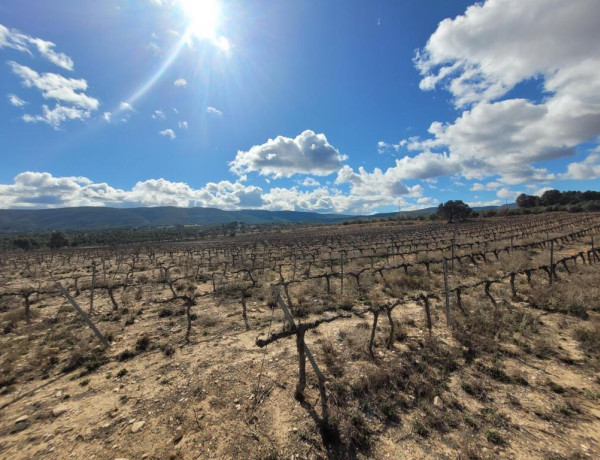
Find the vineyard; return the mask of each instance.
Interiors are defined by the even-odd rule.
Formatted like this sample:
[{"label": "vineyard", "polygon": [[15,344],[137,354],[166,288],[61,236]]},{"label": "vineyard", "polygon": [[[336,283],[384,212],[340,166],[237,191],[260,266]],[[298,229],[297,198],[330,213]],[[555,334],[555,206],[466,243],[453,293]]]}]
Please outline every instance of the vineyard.
[{"label": "vineyard", "polygon": [[501,217],[455,224],[395,221],[293,228],[187,242],[4,253],[0,258],[0,457],[7,458],[483,458],[598,458],[600,454],[600,260],[600,215],[555,213],[551,215]]}]

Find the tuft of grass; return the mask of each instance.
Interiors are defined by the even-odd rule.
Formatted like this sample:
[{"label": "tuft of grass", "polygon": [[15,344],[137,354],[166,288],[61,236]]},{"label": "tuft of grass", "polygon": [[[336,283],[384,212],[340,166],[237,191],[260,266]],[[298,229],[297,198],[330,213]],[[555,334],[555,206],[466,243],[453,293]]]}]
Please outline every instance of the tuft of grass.
[{"label": "tuft of grass", "polygon": [[486,439],[491,443],[495,445],[502,445],[506,444],[506,440],[504,438],[498,431],[493,429],[490,429],[486,431]]},{"label": "tuft of grass", "polygon": [[83,366],[85,370],[82,375],[92,372],[108,362],[108,359],[99,352],[92,351],[87,353],[76,349],[69,358],[62,370],[63,373],[69,373]]},{"label": "tuft of grass", "polygon": [[137,340],[135,348],[136,352],[142,352],[147,350],[149,345],[150,345],[150,340],[148,336],[145,335],[143,336]]},{"label": "tuft of grass", "polygon": [[119,362],[123,362],[135,357],[135,353],[130,350],[124,350],[124,351],[120,353],[117,357],[117,359]]},{"label": "tuft of grass", "polygon": [[580,346],[582,350],[589,354],[600,354],[600,324],[595,324],[592,326],[580,326],[574,330],[574,336],[579,342]]},{"label": "tuft of grass", "polygon": [[430,433],[429,429],[420,421],[419,420],[415,420],[412,424],[413,431],[420,436],[424,438],[429,437]]},{"label": "tuft of grass", "polygon": [[554,392],[558,394],[564,394],[566,390],[565,389],[565,388],[551,380],[548,380],[548,385],[551,389]]}]

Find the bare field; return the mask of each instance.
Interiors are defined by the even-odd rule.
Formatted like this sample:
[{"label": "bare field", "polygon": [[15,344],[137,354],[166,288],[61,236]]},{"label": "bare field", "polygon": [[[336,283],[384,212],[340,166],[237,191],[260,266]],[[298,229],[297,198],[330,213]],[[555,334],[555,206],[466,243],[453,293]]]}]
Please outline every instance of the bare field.
[{"label": "bare field", "polygon": [[[592,214],[556,214],[492,219],[455,225],[393,222],[316,227],[250,234],[193,243],[2,254],[0,258],[0,458],[183,458],[459,458],[464,459],[511,458],[576,459],[600,457],[600,253],[592,243],[600,232],[600,216]],[[56,286],[63,285],[111,344],[105,348]],[[323,380],[303,358],[303,341],[314,357]],[[297,327],[286,320],[281,304],[288,306]]]}]

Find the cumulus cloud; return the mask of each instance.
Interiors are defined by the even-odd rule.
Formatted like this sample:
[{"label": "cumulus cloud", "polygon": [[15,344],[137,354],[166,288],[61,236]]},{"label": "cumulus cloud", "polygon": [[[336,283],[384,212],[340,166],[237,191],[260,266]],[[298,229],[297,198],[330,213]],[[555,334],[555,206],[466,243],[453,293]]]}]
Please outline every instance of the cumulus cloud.
[{"label": "cumulus cloud", "polygon": [[180,78],[174,81],[174,86],[179,87],[185,87],[189,84],[188,83],[184,78]]},{"label": "cumulus cloud", "polygon": [[499,188],[502,184],[498,182],[490,182],[486,184],[478,183],[474,183],[470,189],[472,191],[484,191],[495,190]]},{"label": "cumulus cloud", "polygon": [[533,191],[533,195],[540,197],[547,191],[552,190],[554,189],[551,187],[543,187],[541,188],[540,188],[534,192]]},{"label": "cumulus cloud", "polygon": [[28,103],[19,97],[13,94],[8,94],[7,97],[11,105],[12,105],[16,107],[22,107],[24,106]]},{"label": "cumulus cloud", "polygon": [[40,74],[27,66],[21,65],[13,61],[8,61],[14,73],[20,77],[24,86],[38,89],[42,94],[45,99],[53,99],[63,103],[68,103],[88,111],[97,109],[99,104],[98,100],[85,94],[87,87],[87,82],[83,79],[66,78],[59,74],[51,73],[46,73]]},{"label": "cumulus cloud", "polygon": [[499,190],[496,193],[499,198],[510,199],[516,199],[517,196],[523,192],[519,191],[512,191],[505,187],[504,187]]},{"label": "cumulus cloud", "polygon": [[495,199],[497,200],[483,201],[472,201],[466,203],[472,208],[477,207],[478,207],[499,206],[503,204],[503,201],[499,199]]},{"label": "cumulus cloud", "polygon": [[311,177],[306,177],[300,184],[305,187],[318,187],[321,185],[318,181]]},{"label": "cumulus cloud", "polygon": [[[423,76],[420,86],[425,91],[440,86],[450,92],[455,106],[466,110],[452,123],[433,122],[429,129],[431,137],[423,140],[417,139],[407,143],[407,149],[422,152],[406,162],[420,161],[420,154],[437,156],[440,163],[445,163],[449,170],[469,178],[479,179],[498,174],[503,183],[512,184],[550,180],[556,177],[537,164],[574,154],[577,145],[595,138],[600,132],[600,49],[600,17],[596,0],[575,0],[569,3],[558,0],[488,0],[469,7],[464,14],[441,22],[424,47],[416,55],[415,64]],[[534,78],[540,81],[545,96],[540,101],[505,97],[517,84]],[[428,177],[434,177],[447,170],[427,171]]]},{"label": "cumulus cloud", "polygon": [[73,70],[74,66],[73,60],[64,53],[57,53],[54,49],[56,45],[52,42],[30,36],[13,29],[10,29],[0,24],[0,48],[5,47],[32,54],[31,48],[34,47],[41,56],[54,64],[66,70]]},{"label": "cumulus cloud", "polygon": [[561,175],[561,179],[584,180],[594,179],[600,177],[600,147],[594,151],[598,153],[590,153],[583,161],[570,163],[567,168],[567,172]]},{"label": "cumulus cloud", "polygon": [[405,208],[410,206],[423,207],[431,200],[420,200],[414,204],[408,202],[401,197],[391,199],[380,194],[364,196],[344,193],[337,189],[320,186],[310,190],[301,190],[297,187],[283,188],[272,188],[266,192],[260,187],[239,182],[222,181],[209,183],[199,188],[195,188],[184,182],[173,182],[162,178],[139,181],[129,190],[115,188],[106,183],[97,183],[85,177],[55,177],[46,172],[25,172],[16,176],[12,184],[0,184],[0,208],[24,207],[35,208],[45,208],[75,206],[110,206],[119,207],[146,206],[215,207],[228,210],[247,208],[278,210],[333,212],[357,214],[370,214],[378,207],[388,205]]},{"label": "cumulus cloud", "polygon": [[84,120],[90,117],[90,112],[85,110],[80,109],[73,107],[62,106],[57,104],[54,108],[50,108],[46,105],[42,106],[43,113],[40,115],[35,115],[25,114],[22,118],[25,122],[32,123],[39,122],[43,122],[48,124],[56,129],[58,129],[63,122],[69,120]]},{"label": "cumulus cloud", "polygon": [[338,152],[333,146],[329,144],[324,134],[317,134],[310,130],[306,130],[295,138],[279,136],[274,139],[269,139],[266,143],[254,146],[249,151],[238,151],[235,159],[229,163],[231,172],[239,176],[255,171],[262,175],[278,178],[283,177],[290,177],[296,174],[310,174],[320,176],[332,174],[340,169],[346,157]]},{"label": "cumulus cloud", "polygon": [[405,195],[409,193],[409,189],[401,180],[396,173],[396,169],[390,168],[384,173],[379,168],[375,168],[372,173],[367,172],[364,167],[360,166],[357,174],[352,168],[345,164],[337,174],[336,183],[338,184],[351,183],[352,193],[359,195],[374,195],[378,193],[388,196],[394,196]]},{"label": "cumulus cloud", "polygon": [[187,130],[189,127],[189,125],[187,121],[181,121],[177,123],[180,129],[182,129]]},{"label": "cumulus cloud", "polygon": [[161,131],[159,131],[159,135],[168,137],[170,140],[174,140],[176,138],[176,134],[175,133],[172,129],[169,128]]},{"label": "cumulus cloud", "polygon": [[[21,65],[13,61],[8,61],[10,66],[15,74],[20,77],[24,86],[30,88],[34,88],[40,91],[43,98],[57,101],[55,107],[50,109],[46,104],[42,106],[43,113],[38,115],[26,114],[22,117],[25,122],[44,122],[57,129],[65,120],[84,120],[90,117],[91,112],[97,110],[100,101],[84,93],[87,89],[87,82],[83,79],[66,78],[61,75],[53,73],[46,73],[40,74],[27,66]],[[9,94],[9,99],[13,105],[21,100],[13,100]]]}]

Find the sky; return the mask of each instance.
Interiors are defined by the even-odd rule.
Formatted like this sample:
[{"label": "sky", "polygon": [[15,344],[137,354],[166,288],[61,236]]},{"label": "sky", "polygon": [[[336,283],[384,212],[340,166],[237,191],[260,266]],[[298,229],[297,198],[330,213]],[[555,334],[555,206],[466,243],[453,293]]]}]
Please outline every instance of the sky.
[{"label": "sky", "polygon": [[509,204],[521,193],[541,195],[545,190],[599,190],[600,174],[600,18],[598,0],[489,0],[482,2],[442,0],[403,1],[311,0],[60,0],[0,0],[0,208],[45,208],[79,206],[198,206],[231,209],[245,208],[365,214],[424,208],[456,198],[475,206]]}]

